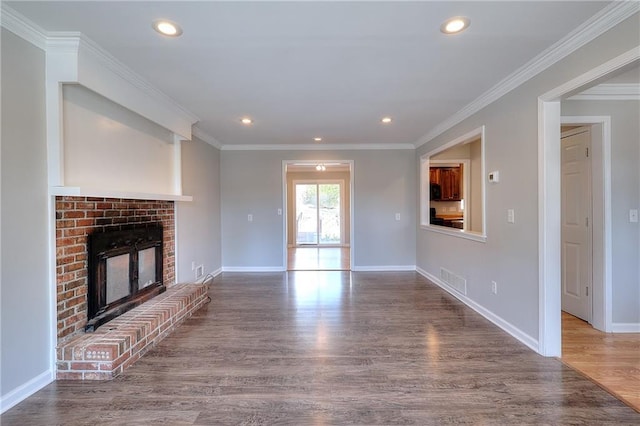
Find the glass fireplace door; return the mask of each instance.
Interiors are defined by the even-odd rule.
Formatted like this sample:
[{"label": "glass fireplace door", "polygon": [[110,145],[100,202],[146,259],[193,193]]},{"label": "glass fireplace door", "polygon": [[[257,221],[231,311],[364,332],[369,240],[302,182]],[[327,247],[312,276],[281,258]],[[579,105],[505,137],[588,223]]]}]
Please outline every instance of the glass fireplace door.
[{"label": "glass fireplace door", "polygon": [[114,302],[130,295],[130,281],[129,277],[130,265],[130,253],[120,255],[111,257],[106,260],[106,274],[107,278],[106,293],[106,303],[110,304]]}]

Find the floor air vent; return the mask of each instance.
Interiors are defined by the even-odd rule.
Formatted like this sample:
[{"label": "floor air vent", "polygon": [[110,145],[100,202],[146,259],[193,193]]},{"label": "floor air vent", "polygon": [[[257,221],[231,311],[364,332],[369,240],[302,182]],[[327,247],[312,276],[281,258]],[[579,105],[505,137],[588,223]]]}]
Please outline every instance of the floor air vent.
[{"label": "floor air vent", "polygon": [[466,279],[444,268],[440,268],[440,278],[446,285],[463,294],[466,295],[467,292]]}]

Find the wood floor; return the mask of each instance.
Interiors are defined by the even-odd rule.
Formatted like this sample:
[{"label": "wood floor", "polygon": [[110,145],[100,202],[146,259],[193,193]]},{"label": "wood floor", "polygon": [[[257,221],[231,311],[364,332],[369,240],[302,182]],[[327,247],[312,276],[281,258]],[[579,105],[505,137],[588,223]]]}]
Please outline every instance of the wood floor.
[{"label": "wood floor", "polygon": [[622,333],[614,334],[601,332],[593,328],[586,322],[567,313],[562,312],[562,361],[568,365],[584,374],[640,412],[640,333]]},{"label": "wood floor", "polygon": [[213,281],[210,291],[212,302],[184,323],[178,330],[119,377],[107,383],[54,382],[0,417],[1,425],[132,425],[169,424],[173,425],[264,424],[308,425],[345,424],[410,424],[429,425],[454,424],[640,425],[640,414],[559,360],[541,357],[416,273],[293,272],[264,274],[224,274]]},{"label": "wood floor", "polygon": [[350,249],[345,247],[298,247],[288,248],[288,271],[315,270],[350,270]]}]

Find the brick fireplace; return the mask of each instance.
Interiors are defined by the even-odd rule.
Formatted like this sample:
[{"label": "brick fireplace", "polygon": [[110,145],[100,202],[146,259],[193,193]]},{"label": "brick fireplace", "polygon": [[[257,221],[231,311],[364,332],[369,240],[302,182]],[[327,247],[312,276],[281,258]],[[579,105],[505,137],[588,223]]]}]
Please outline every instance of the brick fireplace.
[{"label": "brick fireplace", "polygon": [[83,332],[87,321],[88,262],[87,253],[87,238],[90,233],[114,230],[124,230],[154,224],[161,224],[163,229],[163,283],[168,287],[175,283],[175,244],[174,201],[159,201],[65,196],[56,198],[56,265],[57,287],[57,328],[59,341]]},{"label": "brick fireplace", "polygon": [[[184,320],[207,303],[207,291],[204,285],[183,284],[175,286],[175,231],[174,202],[110,198],[59,196],[56,200],[56,233],[57,347],[57,378],[77,380],[107,380],[114,377],[137,360],[148,350],[169,334]],[[85,333],[88,317],[88,303],[87,299],[89,282],[88,257],[88,236],[99,232],[124,231],[158,225],[162,227],[162,283],[168,290],[99,327],[93,333]]]}]

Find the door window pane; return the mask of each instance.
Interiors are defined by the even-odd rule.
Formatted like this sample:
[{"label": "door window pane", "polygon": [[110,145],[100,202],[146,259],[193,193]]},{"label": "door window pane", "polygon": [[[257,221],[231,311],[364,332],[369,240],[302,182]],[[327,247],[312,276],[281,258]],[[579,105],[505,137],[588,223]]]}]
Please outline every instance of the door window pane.
[{"label": "door window pane", "polygon": [[341,209],[340,203],[341,193],[340,195],[341,184],[319,184],[319,201],[320,205],[319,214],[319,226],[320,244],[341,244]]},{"label": "door window pane", "polygon": [[318,201],[317,190],[318,188],[316,184],[296,184],[295,188],[296,192],[296,244],[318,244]]}]

